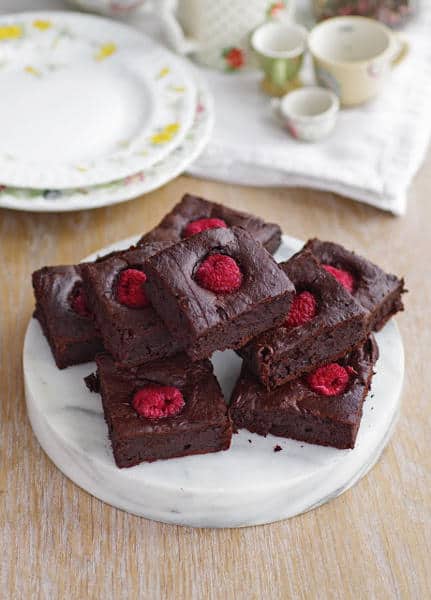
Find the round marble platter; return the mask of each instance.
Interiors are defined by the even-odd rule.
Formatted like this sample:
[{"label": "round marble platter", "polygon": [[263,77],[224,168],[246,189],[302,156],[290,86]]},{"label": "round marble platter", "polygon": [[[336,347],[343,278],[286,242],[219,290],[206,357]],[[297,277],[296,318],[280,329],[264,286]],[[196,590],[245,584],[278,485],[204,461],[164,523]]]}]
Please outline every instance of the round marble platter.
[{"label": "round marble platter", "polygon": [[[107,503],[134,514],[162,522],[199,527],[239,527],[267,523],[291,517],[316,507],[341,494],[367,473],[379,458],[391,435],[398,415],[404,371],[404,354],[402,341],[396,324],[391,320],[376,336],[380,351],[371,392],[364,405],[363,417],[354,450],[337,450],[269,435],[265,438],[242,430],[233,436],[231,448],[223,452],[146,463],[127,469],[117,469],[113,459],[99,396],[86,390],[83,378],[95,369],[93,362],[58,371],[37,320],[32,319],[26,333],[23,356],[27,410],[33,430],[42,447],[59,469],[80,487]],[[215,372],[228,399],[240,369],[240,359],[231,351],[215,354],[213,360]],[[303,244],[299,241],[284,235],[282,245],[276,256],[276,260],[285,260]],[[134,237],[104,249],[102,253],[125,247],[136,241]],[[274,453],[276,444],[283,449]]]}]

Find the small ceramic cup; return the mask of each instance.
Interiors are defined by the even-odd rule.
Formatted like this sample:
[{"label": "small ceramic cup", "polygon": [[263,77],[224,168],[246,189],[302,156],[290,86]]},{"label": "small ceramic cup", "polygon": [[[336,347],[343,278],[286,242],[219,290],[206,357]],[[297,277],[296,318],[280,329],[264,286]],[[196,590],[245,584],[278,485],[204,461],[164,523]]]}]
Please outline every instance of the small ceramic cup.
[{"label": "small ceramic cup", "polygon": [[316,141],[328,135],[332,130],[336,122],[339,110],[339,98],[331,91],[321,87],[310,86],[295,90],[289,93],[281,99],[274,98],[271,102],[271,106],[276,116],[294,138],[309,142]]},{"label": "small ceramic cup", "polygon": [[358,16],[345,16],[326,20],[314,27],[309,35],[308,44],[313,60],[317,78],[320,84],[330,88],[338,95],[342,104],[346,106],[361,104],[379,93],[391,68],[401,62],[408,52],[408,43],[397,34],[378,21]]},{"label": "small ceramic cup", "polygon": [[307,32],[305,28],[297,24],[274,22],[269,22],[257,28],[251,38],[251,44],[258,57],[259,63],[264,72],[264,78],[261,85],[265,92],[273,96],[283,96],[289,91],[300,86],[298,75],[301,67],[307,43]]}]

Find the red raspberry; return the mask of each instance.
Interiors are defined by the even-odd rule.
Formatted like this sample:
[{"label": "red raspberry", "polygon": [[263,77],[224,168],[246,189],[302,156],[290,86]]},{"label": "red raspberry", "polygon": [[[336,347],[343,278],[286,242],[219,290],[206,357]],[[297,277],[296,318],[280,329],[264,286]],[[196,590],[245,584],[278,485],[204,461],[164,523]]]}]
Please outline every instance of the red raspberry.
[{"label": "red raspberry", "polygon": [[145,292],[144,285],[146,279],[146,274],[136,269],[130,268],[122,271],[119,275],[116,294],[118,302],[130,308],[143,308],[150,304]]},{"label": "red raspberry", "polygon": [[317,303],[313,294],[307,291],[303,291],[294,297],[291,307],[285,322],[286,326],[291,327],[295,327],[306,323],[314,318],[317,312]]},{"label": "red raspberry", "polygon": [[73,311],[79,315],[83,317],[89,317],[91,314],[88,305],[87,297],[83,287],[80,283],[73,289],[70,300],[70,305]]},{"label": "red raspberry", "polygon": [[339,269],[330,265],[326,264],[322,264],[322,266],[326,271],[332,275],[351,293],[353,293],[355,285],[355,281],[353,275],[349,272],[345,270]]},{"label": "red raspberry", "polygon": [[134,395],[132,402],[133,407],[139,415],[151,419],[156,419],[171,416],[178,414],[185,404],[183,396],[181,392],[178,388],[171,386],[149,385],[138,390]]},{"label": "red raspberry", "polygon": [[316,369],[312,374],[308,375],[307,382],[311,389],[317,393],[327,396],[334,396],[342,394],[346,389],[349,382],[349,371],[337,363],[332,363]]},{"label": "red raspberry", "polygon": [[205,218],[190,222],[185,228],[183,232],[183,237],[189,237],[196,234],[208,229],[217,228],[227,228],[227,225],[224,220],[216,218]]},{"label": "red raspberry", "polygon": [[243,277],[239,267],[235,260],[228,256],[220,254],[214,254],[207,257],[201,264],[197,270],[195,277],[198,284],[207,289],[216,293],[227,293],[235,291],[241,286]]}]

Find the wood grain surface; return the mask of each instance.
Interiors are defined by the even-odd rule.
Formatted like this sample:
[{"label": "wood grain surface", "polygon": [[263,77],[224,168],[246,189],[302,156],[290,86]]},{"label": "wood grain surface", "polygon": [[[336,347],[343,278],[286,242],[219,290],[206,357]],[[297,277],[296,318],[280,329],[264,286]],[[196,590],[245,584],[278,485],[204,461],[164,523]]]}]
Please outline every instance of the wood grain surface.
[{"label": "wood grain surface", "polygon": [[[25,214],[0,209],[1,254],[0,367],[1,416],[0,485],[0,597],[7,599],[149,599],[178,600],[331,599],[425,599],[431,597],[430,560],[431,548],[430,451],[431,327],[430,316],[431,298],[431,155],[412,186],[408,215],[400,219],[331,194],[299,189],[279,190],[244,188],[181,177],[155,193],[115,207],[71,214]],[[23,337],[33,304],[29,274],[42,265],[74,262],[93,251],[119,239],[143,232],[155,225],[187,190],[280,223],[285,232],[303,239],[313,236],[336,240],[363,253],[391,271],[405,275],[410,292],[406,299],[406,312],[397,318],[406,344],[407,370],[401,419],[392,440],[378,465],[355,487],[334,501],[302,516],[270,525],[233,530],[199,530],[156,523],[123,513],[88,495],[63,476],[44,454],[33,435],[26,416],[21,361]]]}]

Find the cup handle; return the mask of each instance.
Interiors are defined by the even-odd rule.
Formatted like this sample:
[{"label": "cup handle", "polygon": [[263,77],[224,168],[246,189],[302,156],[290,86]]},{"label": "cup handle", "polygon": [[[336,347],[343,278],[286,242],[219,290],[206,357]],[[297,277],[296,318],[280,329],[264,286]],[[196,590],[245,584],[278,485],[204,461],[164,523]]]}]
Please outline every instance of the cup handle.
[{"label": "cup handle", "polygon": [[143,12],[151,13],[155,15],[160,21],[169,45],[176,52],[183,54],[188,54],[196,51],[199,45],[197,41],[186,36],[180,24],[175,16],[176,9],[178,4],[177,0],[163,0],[161,3],[160,0],[147,0],[143,7]]},{"label": "cup handle", "polygon": [[410,45],[408,41],[402,34],[398,33],[393,33],[394,37],[399,47],[397,52],[391,60],[391,66],[394,67],[400,64],[406,58],[408,54],[410,49]]},{"label": "cup handle", "polygon": [[275,118],[281,123],[283,122],[283,119],[281,111],[281,103],[280,99],[276,98],[272,98],[270,102],[270,108]]}]

